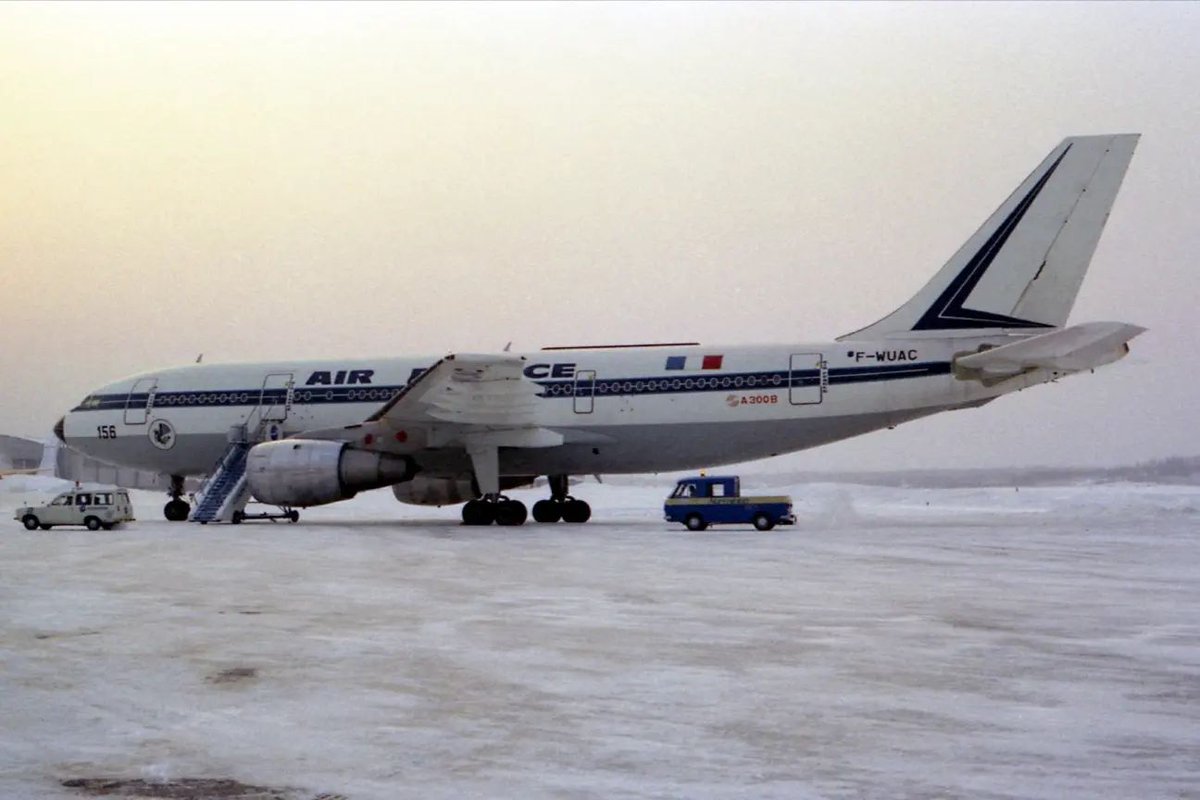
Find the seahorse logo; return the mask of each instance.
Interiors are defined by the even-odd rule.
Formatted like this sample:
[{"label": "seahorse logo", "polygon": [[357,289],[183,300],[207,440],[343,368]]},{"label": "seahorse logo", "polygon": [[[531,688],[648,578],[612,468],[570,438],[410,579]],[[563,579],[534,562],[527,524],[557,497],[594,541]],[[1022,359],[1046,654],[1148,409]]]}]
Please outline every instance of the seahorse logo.
[{"label": "seahorse logo", "polygon": [[172,448],[176,441],[176,433],[172,425],[166,420],[159,419],[153,421],[149,427],[148,431],[148,435],[152,444],[157,448],[163,450],[168,450]]}]

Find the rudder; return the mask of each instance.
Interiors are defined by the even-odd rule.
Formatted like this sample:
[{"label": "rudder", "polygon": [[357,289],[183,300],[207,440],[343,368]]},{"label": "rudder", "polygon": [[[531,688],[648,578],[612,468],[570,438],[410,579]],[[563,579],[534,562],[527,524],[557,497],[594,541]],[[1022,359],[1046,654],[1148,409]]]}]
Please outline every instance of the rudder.
[{"label": "rudder", "polygon": [[939,271],[909,302],[877,323],[839,338],[868,339],[904,332],[991,329],[1042,329],[1060,327],[1066,322],[1137,143],[1139,134],[1070,137],[1061,142]]}]

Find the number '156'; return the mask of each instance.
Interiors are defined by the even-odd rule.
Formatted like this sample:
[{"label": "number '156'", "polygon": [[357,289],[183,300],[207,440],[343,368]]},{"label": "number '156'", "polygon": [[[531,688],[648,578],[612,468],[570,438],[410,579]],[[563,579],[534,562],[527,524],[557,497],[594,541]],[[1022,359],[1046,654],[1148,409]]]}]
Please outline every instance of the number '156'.
[{"label": "number '156'", "polygon": [[117,436],[115,425],[103,425],[101,426],[97,426],[97,434],[99,439],[115,439]]}]

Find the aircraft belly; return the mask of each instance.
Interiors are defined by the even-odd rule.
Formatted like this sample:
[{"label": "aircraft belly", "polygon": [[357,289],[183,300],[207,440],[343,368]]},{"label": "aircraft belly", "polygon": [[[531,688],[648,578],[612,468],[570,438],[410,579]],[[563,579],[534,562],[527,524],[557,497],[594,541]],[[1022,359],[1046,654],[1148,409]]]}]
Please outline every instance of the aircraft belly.
[{"label": "aircraft belly", "polygon": [[660,425],[605,426],[599,429],[610,441],[596,445],[569,445],[543,450],[502,450],[501,455],[501,472],[509,475],[542,474],[618,474],[685,470],[753,460],[814,447],[932,414],[945,409],[940,406],[925,409],[796,419]]}]

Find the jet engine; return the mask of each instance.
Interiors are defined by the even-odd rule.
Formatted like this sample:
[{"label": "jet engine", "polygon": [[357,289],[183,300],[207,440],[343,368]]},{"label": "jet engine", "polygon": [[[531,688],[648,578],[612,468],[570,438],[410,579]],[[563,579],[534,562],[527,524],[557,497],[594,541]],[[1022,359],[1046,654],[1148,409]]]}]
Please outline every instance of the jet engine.
[{"label": "jet engine", "polygon": [[355,449],[342,442],[299,439],[288,439],[255,445],[248,453],[247,466],[248,486],[256,499],[273,505],[303,507],[321,505],[351,498],[360,491],[378,488],[411,479],[416,472],[416,466],[406,457]]},{"label": "jet engine", "polygon": [[[476,484],[471,478],[440,478],[418,475],[410,480],[393,486],[393,492],[398,501],[408,504],[438,506],[458,504],[481,497]],[[501,491],[531,484],[534,480],[534,476],[501,476],[500,485]]]}]

